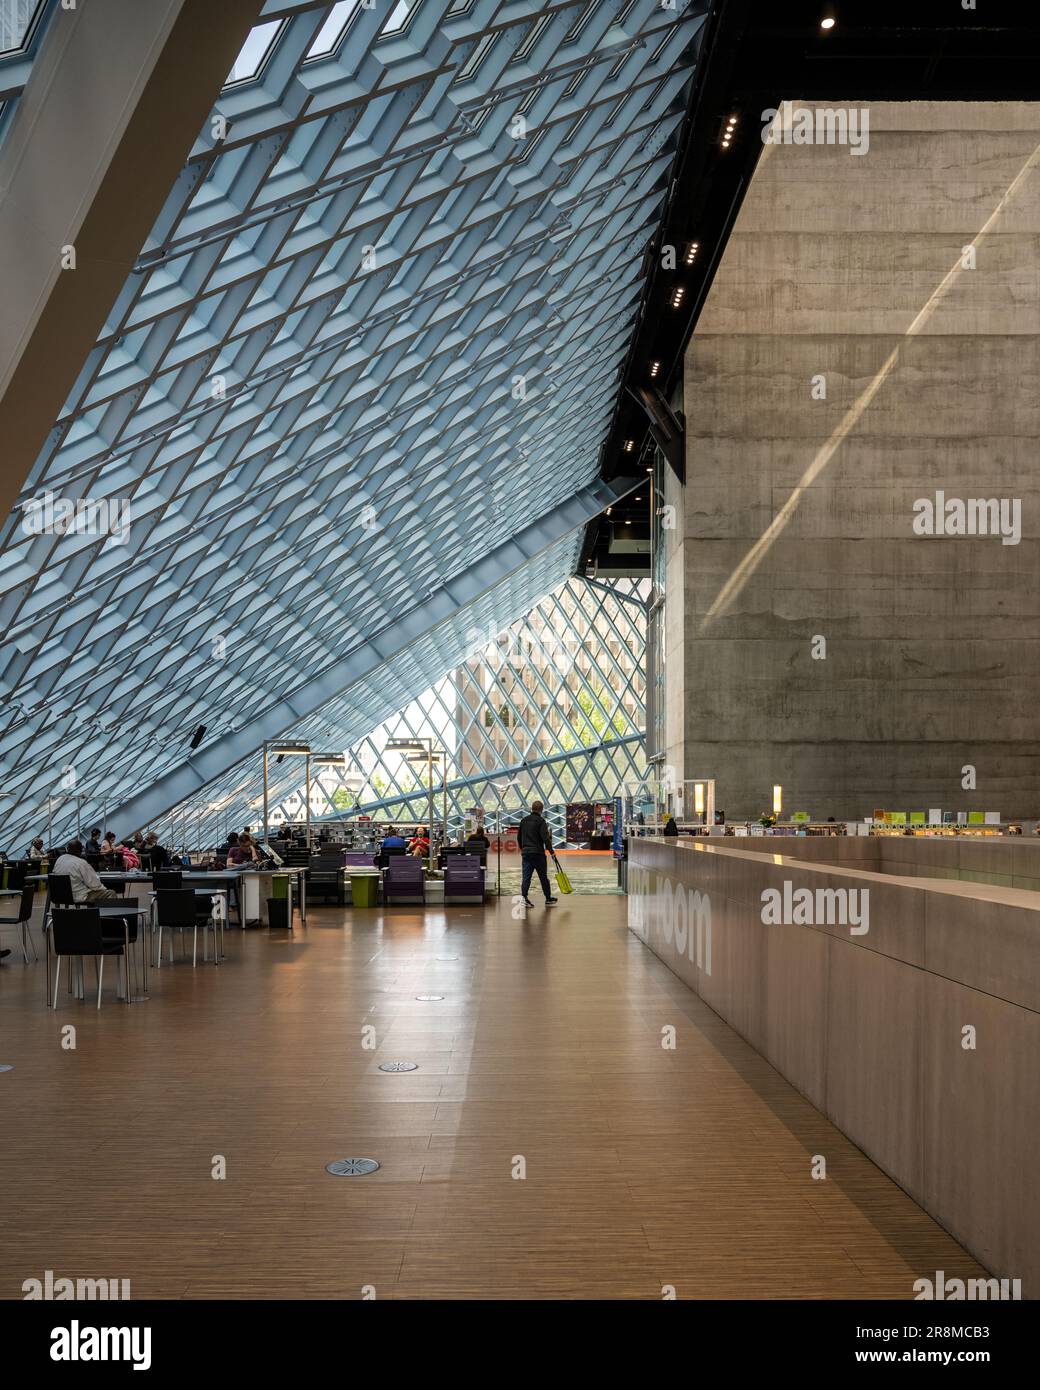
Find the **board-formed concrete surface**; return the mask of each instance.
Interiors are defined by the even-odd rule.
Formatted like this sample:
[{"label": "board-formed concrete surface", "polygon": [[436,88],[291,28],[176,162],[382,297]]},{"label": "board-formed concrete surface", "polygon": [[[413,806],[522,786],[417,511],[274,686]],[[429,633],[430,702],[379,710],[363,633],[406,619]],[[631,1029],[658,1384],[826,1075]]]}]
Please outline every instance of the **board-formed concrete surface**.
[{"label": "board-formed concrete surface", "polygon": [[[766,146],[689,348],[685,368],[687,478],[682,523],[664,538],[685,569],[684,591],[670,590],[685,642],[684,698],[669,701],[668,759],[686,776],[715,776],[719,804],[733,820],[768,810],[772,783],[784,785],[784,805],[824,817],[859,818],[879,807],[994,809],[1011,818],[1036,815],[1040,748],[1035,713],[1040,701],[1040,479],[1036,468],[1040,405],[1040,104],[919,103],[871,105],[866,154],[838,144]],[[938,492],[954,526],[959,502],[1005,503],[1005,534],[921,534]]]}]

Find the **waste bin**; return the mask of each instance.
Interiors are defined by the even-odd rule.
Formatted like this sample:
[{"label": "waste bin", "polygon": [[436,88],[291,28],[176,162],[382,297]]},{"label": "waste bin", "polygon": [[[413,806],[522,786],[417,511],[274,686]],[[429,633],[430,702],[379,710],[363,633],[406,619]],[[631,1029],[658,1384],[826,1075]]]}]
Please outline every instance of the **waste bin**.
[{"label": "waste bin", "polygon": [[289,905],[287,897],[267,898],[268,924],[270,928],[287,930],[290,926],[289,915]]},{"label": "waste bin", "polygon": [[378,887],[379,879],[377,874],[362,874],[356,875],[350,874],[350,879],[352,903],[354,907],[375,907],[378,903]]}]

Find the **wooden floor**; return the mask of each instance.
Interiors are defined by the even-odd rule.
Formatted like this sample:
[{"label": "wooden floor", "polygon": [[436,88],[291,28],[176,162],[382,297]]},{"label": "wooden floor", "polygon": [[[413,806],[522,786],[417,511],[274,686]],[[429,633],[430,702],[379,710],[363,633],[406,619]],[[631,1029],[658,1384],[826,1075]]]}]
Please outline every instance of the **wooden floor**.
[{"label": "wooden floor", "polygon": [[[57,1013],[44,1008],[43,965],[28,968],[13,954],[0,972],[0,1060],[16,1068],[0,1075],[4,1199],[0,1209],[0,1297],[19,1299],[23,1280],[55,1276],[130,1279],[132,1298],[360,1298],[367,1286],[380,1298],[659,1298],[669,1284],[680,1298],[910,1298],[916,1276],[981,1276],[975,1262],[626,931],[623,897],[577,896],[515,922],[508,899],[480,909],[311,910],[307,927],[289,939],[263,931],[229,932],[227,961],[218,968],[179,964],[152,978],[152,999],[127,1009],[108,993],[101,1013],[62,992]],[[324,1171],[332,1159],[371,1155],[383,1166],[369,1177],[336,1178]],[[381,1074],[380,1061],[418,1061],[413,1074]],[[827,1156],[828,1180],[811,1180],[813,1154]],[[76,1025],[76,1050],[62,1050],[62,1027]],[[677,1028],[676,1051],[660,1046],[665,1025]],[[211,1177],[216,1155],[226,1158],[226,1180]],[[374,1029],[375,1051],[363,1047],[365,1028]]]}]

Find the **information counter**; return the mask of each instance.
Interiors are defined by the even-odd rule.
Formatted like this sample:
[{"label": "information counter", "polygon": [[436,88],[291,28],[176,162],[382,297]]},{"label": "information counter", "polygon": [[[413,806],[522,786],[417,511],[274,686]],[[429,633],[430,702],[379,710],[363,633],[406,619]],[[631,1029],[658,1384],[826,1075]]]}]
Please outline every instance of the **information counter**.
[{"label": "information counter", "polygon": [[[1040,1191],[1034,1173],[1040,1138],[1040,891],[962,879],[877,872],[871,849],[897,842],[859,840],[797,841],[798,855],[713,840],[636,839],[628,842],[628,924],[639,939],[996,1276],[1021,1279],[1023,1298],[1040,1298]],[[906,840],[901,853],[997,852],[1005,847]],[[842,846],[840,863],[822,857],[832,846]],[[1014,871],[1018,841],[1001,867]],[[929,876],[942,870],[930,861],[920,866]]]}]

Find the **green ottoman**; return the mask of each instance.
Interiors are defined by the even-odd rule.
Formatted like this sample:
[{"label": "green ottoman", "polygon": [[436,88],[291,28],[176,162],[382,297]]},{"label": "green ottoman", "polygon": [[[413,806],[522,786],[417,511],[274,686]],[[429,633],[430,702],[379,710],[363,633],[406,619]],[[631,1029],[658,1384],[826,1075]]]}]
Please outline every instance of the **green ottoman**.
[{"label": "green ottoman", "polygon": [[350,874],[351,895],[353,907],[376,907],[378,903],[378,894],[379,876],[375,874]]}]

